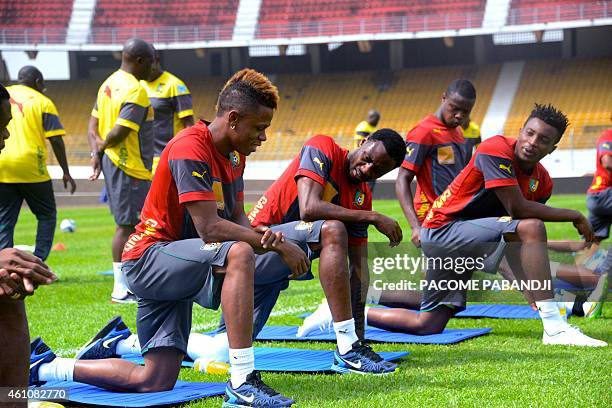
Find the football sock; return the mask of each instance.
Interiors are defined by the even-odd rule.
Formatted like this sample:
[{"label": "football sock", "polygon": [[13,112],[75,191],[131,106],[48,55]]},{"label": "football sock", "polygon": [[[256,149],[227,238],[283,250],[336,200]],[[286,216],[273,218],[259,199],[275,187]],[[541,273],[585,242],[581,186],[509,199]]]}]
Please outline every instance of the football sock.
[{"label": "football sock", "polygon": [[126,284],[124,275],[121,268],[122,266],[122,262],[113,262],[113,266],[114,284],[113,289],[112,296],[118,298],[122,298],[126,296],[128,290]]},{"label": "football sock", "polygon": [[254,371],[254,352],[253,347],[248,347],[250,348],[236,349],[229,348],[229,353],[231,369],[231,383],[233,388],[235,389],[242,385],[246,380],[247,376]]},{"label": "football sock", "polygon": [[194,361],[199,358],[203,358],[207,360],[223,362],[229,362],[228,353],[229,347],[227,333],[219,333],[213,336],[206,335],[199,333],[191,333],[188,340],[187,351],[187,355]]},{"label": "football sock", "polygon": [[53,361],[41,365],[39,369],[39,380],[44,381],[73,381],[73,374],[76,360],[74,359],[56,357]]},{"label": "football sock", "polygon": [[120,355],[131,354],[141,354],[141,349],[139,341],[137,334],[131,334],[127,339],[119,340],[116,347],[116,354]]},{"label": "football sock", "polygon": [[355,329],[355,323],[354,319],[350,319],[345,321],[333,323],[334,330],[336,335],[338,350],[340,354],[345,354],[351,350],[352,346],[358,339]]},{"label": "football sock", "polygon": [[567,325],[564,321],[561,316],[556,302],[552,299],[548,300],[538,301],[537,300],[536,305],[543,324],[544,331],[550,335],[554,334],[560,331],[563,327]]}]

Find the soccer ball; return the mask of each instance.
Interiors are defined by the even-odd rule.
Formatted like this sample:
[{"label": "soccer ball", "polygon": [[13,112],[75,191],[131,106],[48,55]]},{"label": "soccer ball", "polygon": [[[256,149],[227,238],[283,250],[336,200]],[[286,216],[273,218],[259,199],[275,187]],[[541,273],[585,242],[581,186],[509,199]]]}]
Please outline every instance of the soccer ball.
[{"label": "soccer ball", "polygon": [[75,232],[76,228],[76,222],[72,219],[63,219],[60,224],[60,230],[63,232],[71,232],[69,233]]}]

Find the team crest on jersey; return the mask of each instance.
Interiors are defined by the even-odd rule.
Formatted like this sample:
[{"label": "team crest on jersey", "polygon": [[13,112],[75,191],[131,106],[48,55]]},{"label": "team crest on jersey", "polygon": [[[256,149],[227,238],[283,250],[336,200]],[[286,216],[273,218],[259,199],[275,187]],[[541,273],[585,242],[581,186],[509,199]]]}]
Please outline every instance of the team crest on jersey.
[{"label": "team crest on jersey", "polygon": [[234,151],[235,152],[231,152],[229,155],[230,160],[233,167],[238,167],[240,164],[240,157],[238,152]]},{"label": "team crest on jersey", "polygon": [[363,206],[363,205],[365,201],[365,194],[362,192],[358,190],[357,191],[354,198],[354,204],[355,204],[360,207]]},{"label": "team crest on jersey", "polygon": [[536,192],[539,186],[539,180],[531,178],[529,182],[529,191],[533,193]]},{"label": "team crest on jersey", "polygon": [[185,85],[177,85],[177,92],[180,93],[187,93],[187,89]]},{"label": "team crest on jersey", "polygon": [[204,251],[218,251],[219,247],[220,249],[221,243],[219,242],[212,242],[210,243],[206,243],[203,245],[202,245],[200,249]]},{"label": "team crest on jersey", "polygon": [[163,83],[159,83],[156,89],[156,92],[161,93],[163,90],[164,85]]},{"label": "team crest on jersey", "polygon": [[497,219],[497,222],[501,222],[508,223],[512,221],[512,217],[510,216],[502,216]]},{"label": "team crest on jersey", "polygon": [[300,221],[295,227],[294,229],[297,231],[305,230],[312,231],[313,223],[311,222]]}]

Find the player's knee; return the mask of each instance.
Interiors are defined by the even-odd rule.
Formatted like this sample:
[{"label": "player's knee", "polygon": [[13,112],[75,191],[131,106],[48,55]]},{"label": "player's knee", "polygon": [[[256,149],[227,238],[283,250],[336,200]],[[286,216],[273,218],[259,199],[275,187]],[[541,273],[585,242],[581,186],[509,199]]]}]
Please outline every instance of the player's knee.
[{"label": "player's knee", "polygon": [[323,224],[321,231],[322,239],[333,242],[337,243],[341,243],[345,244],[348,240],[347,233],[345,225],[341,221],[333,220],[326,220]]},{"label": "player's knee", "polygon": [[539,219],[524,219],[519,222],[517,229],[517,231],[522,240],[527,240],[531,241],[544,242],[547,240],[547,235],[545,225],[543,221]]},{"label": "player's knee", "polygon": [[237,263],[238,265],[242,265],[249,268],[254,270],[255,262],[255,255],[252,247],[248,244],[244,242],[237,242],[233,244],[228,253],[228,261]]}]

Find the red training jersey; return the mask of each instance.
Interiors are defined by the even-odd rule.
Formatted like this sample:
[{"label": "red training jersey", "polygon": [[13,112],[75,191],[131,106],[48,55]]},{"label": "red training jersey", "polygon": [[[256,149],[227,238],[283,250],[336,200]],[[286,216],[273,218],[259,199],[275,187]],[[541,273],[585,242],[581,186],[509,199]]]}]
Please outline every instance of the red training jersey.
[{"label": "red training jersey", "polygon": [[608,170],[602,166],[602,158],[609,155],[612,155],[612,129],[610,129],[603,132],[603,133],[597,141],[597,154],[596,171],[591,185],[587,192],[587,194],[599,193],[611,187],[612,185],[612,176]]},{"label": "red training jersey", "polygon": [[544,203],[548,200],[552,193],[553,183],[546,169],[539,162],[530,174],[522,172],[516,160],[514,152],[516,140],[499,135],[490,138],[481,143],[469,163],[450,185],[434,202],[423,224],[424,228],[439,228],[456,219],[473,219],[489,217],[499,217],[508,215],[503,205],[496,196],[494,189],[500,187],[518,185],[524,197],[528,200]]},{"label": "red training jersey", "polygon": [[[299,153],[280,177],[266,191],[247,216],[253,227],[261,225],[267,226],[300,220],[297,186],[297,179],[301,177],[307,177],[322,185],[324,189],[322,199],[348,209],[372,211],[372,202],[371,191],[365,182],[355,184],[350,182],[347,173],[348,157],[348,150],[342,148],[331,137],[323,135],[316,135],[306,142]],[[345,223],[349,237],[349,245],[362,245],[367,243],[367,224],[355,223]]]},{"label": "red training jersey", "polygon": [[195,126],[182,130],[171,140],[163,151],[150,189],[141,212],[141,221],[137,226],[125,245],[122,260],[126,261],[140,258],[147,248],[157,242],[165,242],[199,237],[184,203],[196,201],[216,201],[218,216],[230,220],[237,201],[243,201],[245,157],[234,151],[227,156],[222,155],[214,146],[211,134],[205,122],[200,121]]},{"label": "red training jersey", "polygon": [[449,128],[435,116],[430,114],[424,118],[412,129],[408,133],[406,139],[406,156],[401,166],[415,173],[417,181],[417,186],[413,202],[415,210],[420,222],[422,223],[434,200],[441,194],[468,163],[469,157],[466,146],[466,140],[460,127]]}]

